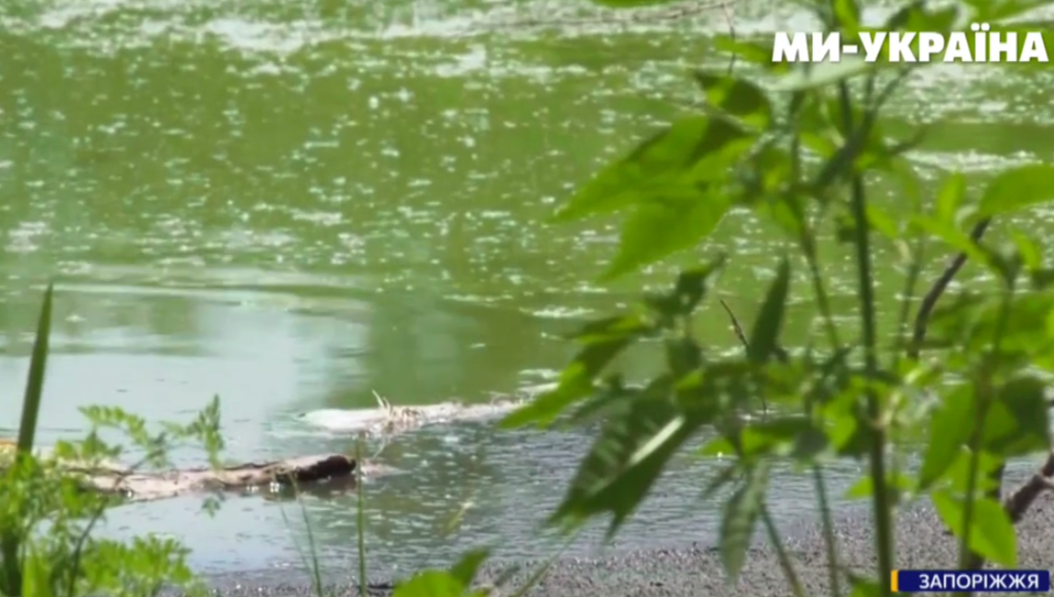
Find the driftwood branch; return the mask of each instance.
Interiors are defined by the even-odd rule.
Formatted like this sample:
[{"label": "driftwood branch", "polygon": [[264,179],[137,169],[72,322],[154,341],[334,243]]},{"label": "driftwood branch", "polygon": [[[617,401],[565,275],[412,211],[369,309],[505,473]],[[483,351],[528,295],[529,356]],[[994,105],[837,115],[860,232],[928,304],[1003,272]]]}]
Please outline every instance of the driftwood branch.
[{"label": "driftwood branch", "polygon": [[1004,502],[1004,508],[1014,523],[1019,522],[1037,497],[1045,490],[1054,489],[1054,451],[1052,451],[1043,465],[1028,482],[1010,495]]},{"label": "driftwood branch", "polygon": [[[260,463],[248,463],[216,469],[206,467],[153,472],[141,471],[114,463],[102,463],[90,467],[73,463],[60,463],[61,470],[77,479],[84,489],[105,494],[121,495],[132,501],[148,501],[173,497],[189,493],[235,491],[304,486],[327,481],[348,481],[354,477],[358,464],[355,459],[339,454],[321,454]],[[362,463],[362,473],[368,476],[395,471],[376,464]]]}]

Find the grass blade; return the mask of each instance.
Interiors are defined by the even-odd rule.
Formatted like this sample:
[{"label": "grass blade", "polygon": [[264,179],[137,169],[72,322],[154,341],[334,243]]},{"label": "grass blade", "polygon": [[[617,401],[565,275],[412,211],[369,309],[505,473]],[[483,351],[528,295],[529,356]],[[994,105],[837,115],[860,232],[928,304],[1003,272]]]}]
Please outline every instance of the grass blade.
[{"label": "grass blade", "polygon": [[363,483],[364,479],[363,472],[363,456],[364,452],[363,447],[364,440],[361,435],[356,443],[355,466],[354,470],[357,496],[356,505],[359,585],[359,592],[362,597],[367,597],[367,583],[365,541],[365,519]]},{"label": "grass blade", "polygon": [[[49,283],[46,289],[37,327],[23,403],[16,455],[16,464],[32,453],[40,407],[48,352],[52,310],[53,284]],[[4,586],[0,587],[9,595],[16,596],[21,594],[23,581],[19,564],[19,553],[21,549],[21,538],[14,528],[7,528],[0,539],[0,552],[3,562]]]},{"label": "grass blade", "polygon": [[52,309],[53,285],[49,283],[45,293],[37,328],[36,336],[32,353],[22,412],[21,421],[18,438],[18,452],[20,456],[31,452],[33,448],[41,401],[46,364],[49,348],[49,343]]}]

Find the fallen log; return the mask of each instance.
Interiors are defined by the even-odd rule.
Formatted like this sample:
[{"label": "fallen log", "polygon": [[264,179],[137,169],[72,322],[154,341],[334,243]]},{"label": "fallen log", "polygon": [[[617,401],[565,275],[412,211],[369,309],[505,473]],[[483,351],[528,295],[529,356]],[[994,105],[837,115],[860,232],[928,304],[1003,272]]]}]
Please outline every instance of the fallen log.
[{"label": "fallen log", "polygon": [[341,409],[322,409],[298,414],[295,418],[309,425],[333,432],[357,432],[372,436],[389,437],[430,425],[458,422],[483,422],[502,418],[540,394],[555,388],[555,384],[542,384],[521,389],[514,395],[495,395],[490,402],[477,403],[450,401],[427,405],[407,406],[395,406],[374,391],[374,396],[378,404],[377,408]]},{"label": "fallen log", "polygon": [[[62,463],[62,470],[77,478],[84,488],[89,490],[119,495],[130,501],[152,501],[192,493],[274,491],[303,488],[310,490],[312,485],[336,481],[352,487],[357,473],[355,459],[339,454],[324,454],[257,463],[248,463],[216,469],[204,467],[153,472],[128,468],[113,462],[102,463],[89,468],[73,463]],[[361,471],[363,477],[372,477],[397,471],[391,467],[364,462]]]}]

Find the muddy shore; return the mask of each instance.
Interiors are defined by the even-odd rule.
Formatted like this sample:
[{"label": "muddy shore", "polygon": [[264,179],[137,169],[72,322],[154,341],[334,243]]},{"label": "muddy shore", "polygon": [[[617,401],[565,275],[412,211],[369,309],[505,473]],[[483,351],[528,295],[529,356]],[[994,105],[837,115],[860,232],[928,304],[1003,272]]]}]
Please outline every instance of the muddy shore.
[{"label": "muddy shore", "polygon": [[[774,553],[759,534],[749,554],[741,580],[736,586],[729,586],[723,576],[719,555],[713,547],[704,543],[675,545],[617,553],[597,559],[565,558],[556,562],[538,585],[528,595],[543,597],[683,597],[704,595],[714,597],[749,595],[756,597],[779,597],[790,594]],[[929,505],[909,508],[898,516],[896,565],[902,568],[951,568],[956,561],[957,547],[952,537],[948,536]],[[807,594],[827,595],[827,576],[822,535],[815,521],[782,522],[780,526]],[[1054,496],[1041,495],[1019,526],[1018,568],[1048,569],[1054,567]],[[218,595],[234,597],[245,595],[306,596],[313,594],[306,573],[270,572],[228,574],[209,578]],[[835,516],[839,554],[844,564],[873,574],[874,554],[869,511],[864,503],[858,508],[849,508]],[[342,576],[327,576],[326,595],[352,596],[358,594],[352,572]],[[489,562],[478,577],[481,584],[491,584],[514,562]],[[521,563],[521,572],[494,595],[512,595],[538,563]],[[368,592],[372,595],[391,595],[391,583],[381,580]]]}]

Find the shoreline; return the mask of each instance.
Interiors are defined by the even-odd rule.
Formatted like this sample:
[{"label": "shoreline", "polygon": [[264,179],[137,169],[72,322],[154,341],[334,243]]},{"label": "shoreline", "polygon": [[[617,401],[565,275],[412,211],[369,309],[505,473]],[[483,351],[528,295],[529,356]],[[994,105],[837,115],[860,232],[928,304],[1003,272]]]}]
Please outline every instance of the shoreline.
[{"label": "shoreline", "polygon": [[[747,555],[740,579],[734,586],[726,583],[718,549],[709,543],[699,542],[633,550],[622,549],[594,558],[561,557],[556,560],[539,583],[526,594],[539,597],[664,597],[727,596],[780,597],[791,594],[775,554],[761,532],[757,532]],[[954,537],[947,533],[928,502],[900,510],[897,521],[895,565],[900,568],[946,569],[955,567],[958,547]],[[823,536],[817,520],[802,519],[793,521],[776,521],[806,595],[827,595],[828,576]],[[314,595],[307,571],[298,569],[223,573],[204,577],[216,595],[238,597],[250,595],[305,596]],[[1050,569],[1053,565],[1049,555],[1054,547],[1054,495],[1045,492],[1035,502],[1018,526],[1018,569]],[[841,564],[857,571],[873,575],[874,553],[869,504],[864,502],[832,513]],[[354,571],[337,575],[323,573],[325,596],[358,596]],[[491,595],[502,596],[515,594],[542,562],[520,562],[521,568],[503,587],[496,588]],[[488,559],[477,576],[478,587],[492,586],[514,562]],[[367,590],[370,596],[391,596],[394,579],[380,579]],[[848,594],[848,586],[842,586],[842,594]]]}]

